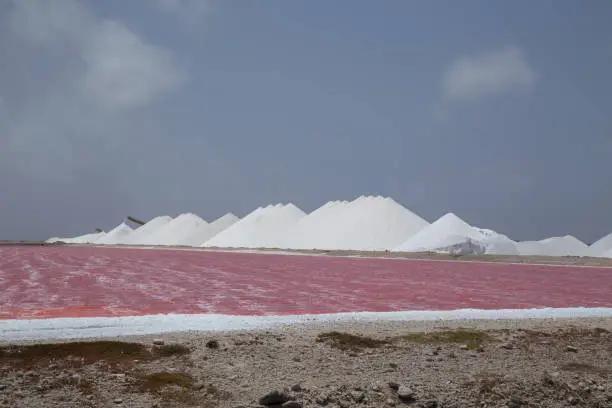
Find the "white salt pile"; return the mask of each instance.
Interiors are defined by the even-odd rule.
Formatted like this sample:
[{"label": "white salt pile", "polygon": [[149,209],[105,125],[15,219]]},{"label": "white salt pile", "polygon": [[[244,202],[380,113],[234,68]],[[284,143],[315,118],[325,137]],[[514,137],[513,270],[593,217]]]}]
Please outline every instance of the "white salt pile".
[{"label": "white salt pile", "polygon": [[284,232],[306,215],[301,209],[290,203],[286,205],[280,204],[257,209],[242,219],[204,243],[202,247],[237,248],[276,248]]},{"label": "white salt pile", "polygon": [[553,237],[538,241],[546,246],[547,253],[544,255],[553,256],[586,256],[588,253],[588,246],[578,239],[570,235],[559,237]]},{"label": "white salt pile", "polygon": [[388,250],[393,248],[427,226],[428,222],[391,199],[378,196],[362,196],[348,204],[341,202],[334,205],[330,204],[331,210],[324,208],[313,224],[319,227],[310,228],[310,234],[300,238],[299,243],[302,248],[309,249],[373,251],[378,250]]},{"label": "white salt pile", "polygon": [[448,213],[429,225],[401,244],[395,247],[393,251],[402,252],[430,252],[484,254],[508,254],[515,255],[519,253],[514,242],[504,235],[491,230],[481,229],[473,227],[454,214]]},{"label": "white salt pile", "polygon": [[146,245],[181,245],[184,239],[190,235],[196,230],[202,226],[208,223],[193,213],[185,213],[176,217],[176,218],[156,229],[152,233],[141,238],[139,244]]},{"label": "white salt pile", "polygon": [[589,246],[588,255],[597,257],[602,256],[607,253],[612,251],[612,233],[610,233]]},{"label": "white salt pile", "polygon": [[188,246],[201,246],[203,243],[212,238],[238,221],[238,217],[231,213],[229,213],[208,224],[202,225],[196,229],[190,234],[182,240],[181,244]]},{"label": "white salt pile", "polygon": [[79,236],[71,238],[62,238],[56,237],[48,239],[46,242],[52,243],[57,242],[61,242],[75,244],[90,244],[94,243],[105,235],[105,232],[101,232],[97,233],[92,233]]},{"label": "white salt pile", "polygon": [[172,217],[168,216],[159,216],[152,219],[145,224],[139,227],[132,232],[123,242],[125,244],[133,244],[137,245],[147,236],[152,234],[164,225],[172,221]]},{"label": "white salt pile", "polygon": [[128,238],[133,231],[131,227],[130,227],[123,222],[116,227],[94,242],[95,244],[104,245],[116,245],[124,242],[125,239]]},{"label": "white salt pile", "polygon": [[336,219],[337,215],[344,211],[350,205],[349,201],[330,201],[299,220],[296,224],[284,232],[279,240],[279,247],[285,249],[314,249],[319,247],[315,241],[325,227]]},{"label": "white salt pile", "polygon": [[522,241],[517,243],[517,249],[520,255],[527,256],[547,256],[549,251],[548,245],[539,241]]}]

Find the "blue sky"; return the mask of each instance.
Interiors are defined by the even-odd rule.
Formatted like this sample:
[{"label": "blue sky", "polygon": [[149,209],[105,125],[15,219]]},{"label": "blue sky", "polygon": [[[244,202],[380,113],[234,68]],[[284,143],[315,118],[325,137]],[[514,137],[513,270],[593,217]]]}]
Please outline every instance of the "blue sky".
[{"label": "blue sky", "polygon": [[240,216],[260,205],[288,200],[309,211],[332,199],[350,199],[363,194],[387,194],[431,222],[450,210],[474,225],[495,229],[515,239],[535,239],[570,233],[588,242],[612,231],[612,115],[612,3],[606,0],[494,1],[303,1],[107,0],[0,0],[0,239],[35,239],[88,232],[96,227],[111,228],[128,214],[143,218],[192,211],[210,221],[230,210]]}]

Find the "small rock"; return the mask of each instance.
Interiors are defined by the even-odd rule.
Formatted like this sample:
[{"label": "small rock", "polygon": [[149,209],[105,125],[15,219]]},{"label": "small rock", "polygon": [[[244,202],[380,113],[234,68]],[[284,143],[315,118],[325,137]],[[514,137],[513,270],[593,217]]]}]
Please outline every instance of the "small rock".
[{"label": "small rock", "polygon": [[463,350],[467,350],[469,349],[468,345],[464,344],[460,346],[460,349]]},{"label": "small rock", "polygon": [[360,391],[353,391],[352,393],[351,391],[351,396],[354,401],[358,403],[361,403],[365,398],[365,393]]},{"label": "small rock", "polygon": [[516,396],[512,396],[508,402],[507,405],[508,408],[519,408],[525,405],[525,403],[520,397]]},{"label": "small rock", "polygon": [[394,400],[390,398],[386,400],[386,404],[390,406],[395,406],[396,404],[395,400]]},{"label": "small rock", "polygon": [[299,384],[295,384],[291,387],[291,391],[296,392],[300,392],[302,391],[302,387],[301,384],[297,383]]},{"label": "small rock", "polygon": [[578,402],[579,401],[575,398],[571,396],[567,398],[567,400],[570,405],[576,405]]},{"label": "small rock", "polygon": [[400,386],[398,383],[391,381],[389,382],[388,383],[388,387],[393,390],[398,390]]},{"label": "small rock", "polygon": [[579,351],[580,350],[576,347],[571,345],[567,345],[565,349],[567,352],[571,352],[575,353]]},{"label": "small rock", "polygon": [[218,349],[220,345],[218,341],[214,339],[213,340],[209,340],[206,344],[206,347],[209,349]]},{"label": "small rock", "polygon": [[553,371],[545,370],[543,374],[542,379],[544,383],[550,385],[554,385],[557,380],[559,376],[559,373]]},{"label": "small rock", "polygon": [[376,392],[380,392],[382,389],[381,385],[377,383],[372,386],[372,390]]},{"label": "small rock", "polygon": [[301,358],[298,356],[296,356],[292,358],[292,361],[297,362],[301,362]]},{"label": "small rock", "polygon": [[279,405],[284,403],[290,400],[289,396],[284,392],[275,390],[268,393],[259,399],[259,403],[266,406],[273,405]]},{"label": "small rock", "polygon": [[114,404],[121,404],[123,403],[123,399],[119,398],[115,398],[113,401]]},{"label": "small rock", "polygon": [[512,350],[514,347],[512,343],[505,343],[501,345],[500,346],[501,349]]},{"label": "small rock", "polygon": [[389,363],[389,366],[394,369],[398,367],[398,365],[399,364],[395,363],[391,362],[393,363]]},{"label": "small rock", "polygon": [[0,391],[5,390],[7,387],[5,384],[0,384]]},{"label": "small rock", "polygon": [[438,401],[434,399],[432,399],[425,401],[421,402],[416,406],[419,408],[438,408]]},{"label": "small rock", "polygon": [[53,370],[58,368],[57,364],[49,364],[48,367],[48,369]]},{"label": "small rock", "polygon": [[287,401],[281,405],[281,408],[301,408],[303,407],[302,403],[295,401]]},{"label": "small rock", "polygon": [[409,387],[401,385],[397,391],[397,394],[400,399],[401,400],[405,402],[413,401],[415,396],[414,392]]},{"label": "small rock", "polygon": [[153,345],[159,346],[163,346],[165,343],[165,341],[161,339],[154,339],[153,341]]},{"label": "small rock", "polygon": [[481,353],[482,353],[486,350],[485,349],[483,345],[479,345],[477,348],[477,351]]}]

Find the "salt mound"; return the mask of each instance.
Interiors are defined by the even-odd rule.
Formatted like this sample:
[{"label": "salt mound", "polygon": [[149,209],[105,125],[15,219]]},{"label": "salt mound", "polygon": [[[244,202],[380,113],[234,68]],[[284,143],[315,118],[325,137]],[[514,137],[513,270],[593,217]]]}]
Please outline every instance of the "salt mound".
[{"label": "salt mound", "polygon": [[102,238],[105,234],[105,232],[101,232],[97,233],[92,233],[79,236],[71,238],[64,238],[56,237],[48,239],[46,242],[51,243],[57,242],[61,242],[75,244],[91,244]]},{"label": "salt mound", "polygon": [[584,256],[588,255],[588,246],[578,239],[570,235],[559,237],[551,237],[537,242],[539,242],[546,245],[547,249],[547,255],[552,256]]},{"label": "salt mound", "polygon": [[612,258],[612,249],[609,250],[599,255],[600,257],[607,258]]},{"label": "salt mound", "polygon": [[240,219],[233,214],[229,213],[208,224],[202,225],[196,229],[182,241],[181,245],[194,246],[199,246],[222,231],[228,228]]},{"label": "salt mound", "polygon": [[600,256],[612,250],[612,232],[600,239],[594,243],[589,247],[588,252],[590,256]]},{"label": "salt mound", "polygon": [[257,209],[215,236],[201,245],[205,247],[236,248],[270,248],[277,247],[282,234],[300,219],[306,215],[304,212],[292,204],[283,205],[279,204]]},{"label": "salt mound", "polygon": [[305,227],[303,232],[297,231],[296,234],[304,234],[298,237],[287,239],[287,244],[296,247],[308,249],[345,250],[385,250],[393,248],[429,224],[426,221],[390,198],[367,196],[362,196],[350,203],[343,202],[329,203],[312,215],[313,219],[304,221],[309,225]]},{"label": "salt mound", "polygon": [[320,207],[301,219],[294,225],[285,232],[279,240],[279,247],[285,249],[312,249],[317,248],[317,244],[313,241],[313,237],[319,236],[321,229],[325,227],[332,220],[333,220],[351,204],[347,201],[330,201]]},{"label": "salt mound", "polygon": [[522,241],[517,243],[517,248],[520,255],[527,256],[549,256],[549,250],[548,245],[539,241]]},{"label": "salt mound", "polygon": [[172,217],[168,216],[159,216],[152,219],[145,224],[139,227],[133,231],[133,233],[126,237],[123,243],[126,244],[140,244],[143,239],[147,236],[154,233],[155,231],[171,221],[172,221]]},{"label": "salt mound", "polygon": [[181,245],[182,241],[200,227],[208,223],[196,215],[191,213],[186,213],[180,215],[171,221],[161,226],[151,233],[141,239],[139,243],[146,245]]},{"label": "salt mound", "polygon": [[398,252],[430,252],[488,254],[509,254],[514,255],[518,254],[516,244],[506,236],[491,230],[473,227],[454,214],[448,213],[420,231],[403,243],[393,249]]},{"label": "salt mound", "polygon": [[131,227],[122,222],[122,223],[94,242],[95,244],[106,245],[114,245],[122,243],[133,231]]}]

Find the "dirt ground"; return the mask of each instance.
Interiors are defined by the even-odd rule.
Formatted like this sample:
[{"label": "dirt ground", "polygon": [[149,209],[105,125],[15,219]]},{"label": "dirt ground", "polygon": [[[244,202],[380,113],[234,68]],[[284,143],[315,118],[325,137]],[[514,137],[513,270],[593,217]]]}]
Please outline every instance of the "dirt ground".
[{"label": "dirt ground", "polygon": [[266,331],[222,333],[178,333],[155,336],[75,342],[9,344],[0,342],[0,407],[23,408],[56,407],[207,407],[325,407],[329,408],[368,407],[460,408],[467,407],[587,407],[591,408],[612,407],[612,319],[552,320],[335,323],[281,327]]}]

